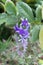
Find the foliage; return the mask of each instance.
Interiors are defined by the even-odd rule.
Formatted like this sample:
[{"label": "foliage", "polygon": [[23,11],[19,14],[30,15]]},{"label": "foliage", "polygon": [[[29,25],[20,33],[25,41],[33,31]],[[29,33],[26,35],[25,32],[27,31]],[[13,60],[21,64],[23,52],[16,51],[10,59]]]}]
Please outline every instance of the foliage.
[{"label": "foliage", "polygon": [[21,2],[17,2],[17,6],[20,16],[23,17],[27,18],[30,22],[34,21],[34,18],[32,10],[26,3]]},{"label": "foliage", "polygon": [[[43,19],[42,15],[43,13],[42,12],[43,8],[42,10],[43,7],[41,1],[43,2],[42,0],[37,0],[39,1],[35,0],[24,0],[26,1],[22,0],[1,0],[0,3],[0,64],[3,65],[8,65],[6,64],[11,65],[39,65],[43,64],[43,23],[41,21],[43,20],[42,17]],[[33,2],[33,7],[32,5]]]},{"label": "foliage", "polygon": [[36,26],[33,27],[32,32],[32,36],[31,41],[34,42],[38,40],[39,38],[39,33],[40,27],[36,25]]},{"label": "foliage", "polygon": [[43,27],[42,25],[40,31],[39,36],[40,48],[43,49]]}]

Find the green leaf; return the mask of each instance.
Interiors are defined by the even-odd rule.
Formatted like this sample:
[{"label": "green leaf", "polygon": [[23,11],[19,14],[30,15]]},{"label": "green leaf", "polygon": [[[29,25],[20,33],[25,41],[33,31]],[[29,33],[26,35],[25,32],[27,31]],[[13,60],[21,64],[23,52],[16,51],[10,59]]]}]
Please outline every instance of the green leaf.
[{"label": "green leaf", "polygon": [[39,36],[39,28],[40,30],[39,26],[36,25],[32,30],[32,34],[31,41],[34,42],[38,40]]},{"label": "green leaf", "polygon": [[31,7],[26,4],[27,3],[21,2],[17,2],[16,5],[17,6],[20,17],[24,17],[28,19],[30,22],[34,21],[34,18],[33,13]]},{"label": "green leaf", "polygon": [[36,9],[36,20],[39,22],[41,22],[42,17],[41,8],[39,5]]},{"label": "green leaf", "polygon": [[43,65],[43,60],[39,59],[39,64],[42,65]]},{"label": "green leaf", "polygon": [[1,13],[0,16],[0,25],[4,23],[5,21],[6,23],[7,18],[7,14],[5,13]]},{"label": "green leaf", "polygon": [[6,25],[10,26],[14,26],[17,22],[17,17],[14,15],[8,15],[6,22]]},{"label": "green leaf", "polygon": [[0,3],[0,7],[4,8],[4,5],[1,1]]},{"label": "green leaf", "polygon": [[4,23],[5,21],[6,25],[10,26],[14,26],[15,25],[17,21],[17,17],[14,15],[9,15],[5,13],[1,13],[3,14],[0,14],[0,25]]},{"label": "green leaf", "polygon": [[5,1],[7,0],[2,0],[3,3],[7,2]]},{"label": "green leaf", "polygon": [[12,1],[7,1],[5,4],[5,9],[8,14],[12,14],[16,15],[17,13],[16,7]]},{"label": "green leaf", "polygon": [[40,47],[43,51],[43,24],[40,29],[39,36]]},{"label": "green leaf", "polygon": [[5,51],[7,48],[7,46],[8,48],[11,42],[11,41],[10,37],[7,41],[3,42],[0,41],[0,52]]}]

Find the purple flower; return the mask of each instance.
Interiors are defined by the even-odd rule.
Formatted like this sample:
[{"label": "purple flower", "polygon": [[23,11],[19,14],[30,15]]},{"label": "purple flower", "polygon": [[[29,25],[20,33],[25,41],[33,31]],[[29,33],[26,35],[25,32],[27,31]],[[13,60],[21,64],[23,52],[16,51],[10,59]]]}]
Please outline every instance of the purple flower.
[{"label": "purple flower", "polygon": [[27,45],[28,44],[27,39],[22,39],[22,44],[25,49]]},{"label": "purple flower", "polygon": [[[20,41],[21,45],[20,47],[19,43],[18,46],[17,51],[18,55],[23,56],[23,55],[25,52],[27,48],[28,43],[28,39],[30,36],[30,34],[28,30],[29,30],[30,26],[30,24],[27,19],[23,19],[21,23],[20,24],[20,28],[17,23],[15,27],[14,25],[14,31],[15,29],[16,33],[18,33],[20,37],[21,38],[16,41],[18,43],[18,41]],[[23,50],[21,52],[20,48],[23,47]],[[17,38],[16,37],[16,39],[17,39]]]},{"label": "purple flower", "polygon": [[[21,36],[24,38],[28,38],[29,36],[28,28],[30,27],[30,24],[29,24],[27,19],[23,19],[20,25],[20,27],[18,27],[18,23],[16,26],[14,26],[15,31]],[[26,26],[26,28],[25,29],[21,26]]]},{"label": "purple flower", "polygon": [[18,55],[21,57],[24,57],[24,55],[26,51],[28,43],[27,39],[22,38],[20,46],[18,42],[17,49],[18,50],[16,50]]},{"label": "purple flower", "polygon": [[14,25],[14,30],[17,32],[19,32],[20,29],[17,24],[15,27]]},{"label": "purple flower", "polygon": [[22,51],[18,50],[17,52],[20,57],[23,57],[24,55],[24,53]]},{"label": "purple flower", "polygon": [[28,38],[29,34],[30,33],[26,30],[22,29],[19,30],[19,35],[23,37],[24,38]]},{"label": "purple flower", "polygon": [[20,27],[24,27],[26,29],[30,28],[30,24],[27,19],[28,18],[24,19],[21,19],[22,21],[20,25],[22,26]]},{"label": "purple flower", "polygon": [[27,19],[23,19],[22,22],[22,26],[28,26],[28,20]]},{"label": "purple flower", "polygon": [[22,24],[21,22],[22,26],[28,26],[28,20],[26,19],[22,19]]},{"label": "purple flower", "polygon": [[22,28],[20,28],[17,26],[15,26],[15,31],[24,38],[28,38],[29,34],[30,33],[26,30]]},{"label": "purple flower", "polygon": [[16,48],[17,54],[21,57],[25,56],[24,55],[24,50],[23,52],[24,49],[21,43],[19,46],[19,43],[16,47],[18,48]]}]

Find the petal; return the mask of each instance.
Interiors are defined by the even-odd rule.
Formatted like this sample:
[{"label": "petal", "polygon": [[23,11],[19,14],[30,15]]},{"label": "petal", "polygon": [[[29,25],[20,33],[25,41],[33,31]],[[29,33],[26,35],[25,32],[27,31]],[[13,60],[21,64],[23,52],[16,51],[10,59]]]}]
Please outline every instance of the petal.
[{"label": "petal", "polygon": [[14,30],[17,32],[19,32],[19,28],[17,24],[15,27],[14,25]]},{"label": "petal", "polygon": [[23,21],[22,19],[22,26],[27,26],[28,24],[28,20],[24,19]]}]

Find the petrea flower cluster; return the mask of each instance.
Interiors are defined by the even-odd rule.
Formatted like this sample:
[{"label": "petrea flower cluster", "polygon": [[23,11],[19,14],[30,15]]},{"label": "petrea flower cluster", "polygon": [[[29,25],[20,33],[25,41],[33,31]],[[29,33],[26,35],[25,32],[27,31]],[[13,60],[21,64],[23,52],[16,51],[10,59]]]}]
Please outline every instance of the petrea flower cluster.
[{"label": "petrea flower cluster", "polygon": [[[24,49],[23,48],[23,52],[25,52],[27,47],[28,41],[28,39],[30,35],[29,31],[30,27],[30,24],[27,19],[21,19],[21,22],[19,27],[17,23],[15,27],[14,25],[14,31],[15,29],[16,33],[18,33],[21,39],[21,43]],[[24,55],[23,54],[19,49],[18,53],[19,52],[18,54],[20,55]],[[19,45],[19,44],[18,43],[18,45]]]}]

